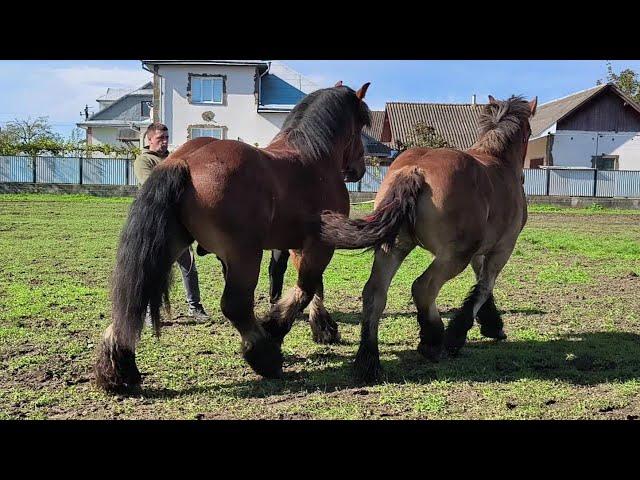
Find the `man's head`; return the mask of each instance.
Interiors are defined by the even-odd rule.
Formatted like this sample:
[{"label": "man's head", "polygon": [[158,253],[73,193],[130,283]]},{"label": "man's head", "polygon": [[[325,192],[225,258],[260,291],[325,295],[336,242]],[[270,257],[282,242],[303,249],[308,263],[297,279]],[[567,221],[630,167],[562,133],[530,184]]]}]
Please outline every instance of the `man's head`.
[{"label": "man's head", "polygon": [[163,154],[167,152],[169,135],[168,134],[168,129],[166,125],[159,123],[152,123],[148,128],[146,132],[146,137],[148,142],[148,146],[150,151]]}]

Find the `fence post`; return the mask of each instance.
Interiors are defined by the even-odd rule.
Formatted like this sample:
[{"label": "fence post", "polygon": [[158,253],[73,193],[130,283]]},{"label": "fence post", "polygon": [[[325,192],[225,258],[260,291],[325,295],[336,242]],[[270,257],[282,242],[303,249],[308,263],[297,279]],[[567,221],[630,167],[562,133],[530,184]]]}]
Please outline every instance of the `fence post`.
[{"label": "fence post", "polygon": [[127,156],[125,163],[125,185],[129,185],[129,172],[130,164],[130,160]]},{"label": "fence post", "polygon": [[79,158],[79,184],[82,185],[83,183],[83,158],[81,154],[80,154],[78,160]]},{"label": "fence post", "polygon": [[598,172],[597,168],[595,169],[594,170],[593,189],[593,197],[596,197],[597,189],[597,172]]},{"label": "fence post", "polygon": [[37,156],[33,156],[32,159],[32,182],[35,184],[37,180]]},{"label": "fence post", "polygon": [[550,192],[550,173],[551,169],[547,168],[546,171],[546,196],[549,196]]}]

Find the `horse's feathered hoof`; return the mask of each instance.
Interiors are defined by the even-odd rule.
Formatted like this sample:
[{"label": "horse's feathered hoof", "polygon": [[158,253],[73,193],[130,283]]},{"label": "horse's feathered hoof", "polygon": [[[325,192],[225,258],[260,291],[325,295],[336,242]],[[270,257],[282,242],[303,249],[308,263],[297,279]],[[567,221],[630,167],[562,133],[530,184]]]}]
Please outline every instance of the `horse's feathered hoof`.
[{"label": "horse's feathered hoof", "polygon": [[423,357],[432,362],[437,363],[441,358],[443,349],[441,344],[437,345],[429,345],[421,341],[418,346],[417,350]]},{"label": "horse's feathered hoof", "polygon": [[444,345],[448,355],[451,357],[456,357],[461,349],[466,343],[466,333],[462,335],[457,335],[449,329],[445,331],[444,341]]},{"label": "horse's feathered hoof", "polygon": [[481,326],[480,331],[481,335],[485,337],[494,339],[499,341],[507,339],[507,335],[502,328],[497,329],[493,328],[485,328]]},{"label": "horse's feathered hoof", "polygon": [[95,381],[97,386],[109,393],[116,394],[136,393],[140,388],[142,377],[136,365],[135,358],[135,353],[130,350],[124,349],[117,349],[105,342],[99,347],[98,357],[94,366]]},{"label": "horse's feathered hoof", "polygon": [[284,377],[282,368],[283,362],[283,357],[281,351],[280,344],[270,337],[266,336],[254,342],[243,342],[242,348],[243,357],[256,373],[266,378],[277,379]]},{"label": "horse's feathered hoof", "polygon": [[378,382],[382,376],[383,370],[381,366],[378,354],[371,351],[365,348],[360,347],[356,356],[354,364],[354,371],[356,379],[360,382],[368,384]]}]

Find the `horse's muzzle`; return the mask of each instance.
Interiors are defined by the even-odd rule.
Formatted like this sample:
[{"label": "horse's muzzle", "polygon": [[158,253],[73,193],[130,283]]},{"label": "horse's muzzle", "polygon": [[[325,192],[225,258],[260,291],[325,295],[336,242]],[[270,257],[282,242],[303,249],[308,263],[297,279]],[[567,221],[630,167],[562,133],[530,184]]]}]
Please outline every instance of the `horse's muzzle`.
[{"label": "horse's muzzle", "polygon": [[366,168],[363,164],[362,168],[357,167],[355,168],[349,168],[344,170],[344,182],[356,182],[362,179],[366,170]]}]

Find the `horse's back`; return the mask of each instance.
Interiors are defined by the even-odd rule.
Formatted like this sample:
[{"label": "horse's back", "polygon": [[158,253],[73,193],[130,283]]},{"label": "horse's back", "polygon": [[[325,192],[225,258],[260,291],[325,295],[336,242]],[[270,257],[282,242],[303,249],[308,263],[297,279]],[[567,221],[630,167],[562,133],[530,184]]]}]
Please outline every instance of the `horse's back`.
[{"label": "horse's back", "polygon": [[484,166],[468,153],[453,149],[439,149],[418,148],[405,151],[392,164],[376,199],[376,205],[382,202],[386,193],[390,188],[395,178],[405,175],[417,168],[422,173],[425,183],[417,202],[415,234],[420,243],[434,254],[451,254],[445,252],[452,248],[460,252],[471,252],[479,248],[483,241],[487,228],[491,208],[492,184]]},{"label": "horse's back", "polygon": [[171,161],[185,161],[189,168],[191,181],[183,196],[181,203],[182,217],[183,222],[192,235],[209,251],[218,252],[223,246],[224,241],[229,241],[241,232],[245,234],[242,238],[260,240],[265,236],[273,215],[273,175],[269,168],[268,160],[262,151],[240,141],[207,139],[198,138],[186,143],[171,155]]},{"label": "horse's back", "polygon": [[466,194],[462,200],[466,204],[470,194],[476,197],[484,197],[491,188],[491,183],[482,165],[472,156],[465,152],[448,148],[433,149],[429,148],[415,148],[403,152],[392,164],[388,172],[388,176],[383,183],[389,183],[394,176],[408,168],[418,167],[423,173],[425,182],[429,187],[431,197],[436,204],[443,205],[452,205],[463,190]]}]

